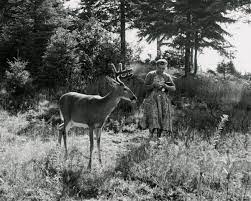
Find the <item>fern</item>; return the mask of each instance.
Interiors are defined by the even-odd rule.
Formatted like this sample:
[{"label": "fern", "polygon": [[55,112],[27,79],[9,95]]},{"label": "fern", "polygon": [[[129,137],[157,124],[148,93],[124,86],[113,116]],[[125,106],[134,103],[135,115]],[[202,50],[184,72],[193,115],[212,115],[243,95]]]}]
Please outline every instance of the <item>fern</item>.
[{"label": "fern", "polygon": [[220,135],[222,132],[224,128],[226,123],[229,119],[228,120],[228,115],[224,114],[223,114],[221,118],[221,120],[218,125],[213,137],[212,142],[212,146],[213,144],[214,148],[218,148],[217,147],[219,143],[221,135],[220,137]]}]

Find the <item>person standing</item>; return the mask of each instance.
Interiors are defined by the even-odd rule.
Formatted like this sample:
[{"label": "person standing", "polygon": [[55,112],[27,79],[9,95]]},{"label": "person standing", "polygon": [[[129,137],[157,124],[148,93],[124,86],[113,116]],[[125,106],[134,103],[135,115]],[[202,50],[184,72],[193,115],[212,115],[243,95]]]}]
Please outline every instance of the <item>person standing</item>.
[{"label": "person standing", "polygon": [[142,128],[149,128],[150,136],[153,137],[153,134],[157,132],[157,136],[160,137],[163,131],[167,132],[172,133],[172,107],[170,98],[169,93],[171,91],[175,91],[176,89],[175,85],[170,75],[163,71],[167,68],[168,62],[164,59],[160,59],[156,62],[157,66],[156,70],[150,71],[146,76],[145,80],[145,84],[147,91],[147,96],[144,101],[142,106],[143,110]]}]

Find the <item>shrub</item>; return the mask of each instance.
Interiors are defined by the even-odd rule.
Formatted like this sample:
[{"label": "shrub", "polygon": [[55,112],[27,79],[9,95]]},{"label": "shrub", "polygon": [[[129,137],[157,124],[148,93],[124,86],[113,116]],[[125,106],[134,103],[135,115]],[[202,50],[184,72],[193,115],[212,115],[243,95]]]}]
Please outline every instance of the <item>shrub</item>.
[{"label": "shrub", "polygon": [[13,111],[11,112],[16,112],[23,109],[27,109],[32,103],[32,84],[31,86],[32,81],[30,75],[30,73],[26,70],[25,69],[28,63],[27,61],[24,61],[20,58],[14,58],[14,60],[12,61],[8,61],[9,66],[9,70],[6,71],[6,78],[4,83],[4,87],[6,91],[6,93],[2,93],[2,100],[8,101],[9,104],[5,104],[6,108],[4,108]]},{"label": "shrub", "polygon": [[[162,189],[164,191],[162,197],[163,200],[173,199],[176,200],[184,200],[189,197],[192,200],[227,200],[231,198],[238,200],[243,198],[248,200],[248,196],[244,190],[247,186],[243,179],[247,178],[246,171],[248,171],[248,163],[247,151],[244,147],[244,138],[237,133],[234,138],[228,138],[220,139],[219,145],[219,149],[214,149],[214,145],[202,140],[198,136],[196,141],[191,141],[187,147],[184,141],[178,140],[175,144],[163,138],[159,143],[151,142],[147,150],[150,156],[146,160],[135,163],[129,168],[129,178],[140,181],[153,187]],[[238,144],[232,144],[236,139],[238,137]]]},{"label": "shrub", "polygon": [[43,57],[44,67],[42,71],[42,75],[40,75],[40,79],[45,87],[50,88],[56,88],[59,86],[63,86],[68,88],[72,88],[74,86],[74,82],[76,82],[80,85],[79,81],[81,81],[79,74],[80,72],[80,64],[77,45],[79,44],[77,40],[78,36],[78,32],[71,32],[63,28],[58,28],[55,32],[55,34],[51,37],[50,42],[47,47],[45,54]]},{"label": "shrub", "polygon": [[[186,97],[190,100],[184,104],[188,105],[183,112],[188,119],[192,120],[187,124],[193,127],[193,124],[190,124],[191,121],[196,120],[193,122],[198,123],[205,120],[205,124],[208,124],[211,128],[215,127],[219,118],[217,118],[223,114],[228,114],[230,117],[229,121],[229,125],[234,125],[227,128],[234,130],[240,130],[246,132],[251,121],[247,118],[250,116],[250,109],[251,105],[249,100],[251,95],[251,91],[250,89],[251,83],[238,79],[230,80],[223,80],[218,77],[207,76],[203,75],[201,75],[194,77],[190,76],[176,80],[176,85],[177,91],[173,94],[177,97],[173,98],[177,101],[182,97]],[[200,105],[204,105],[202,109]],[[178,121],[182,121],[182,119],[178,119]]]},{"label": "shrub", "polygon": [[[59,86],[63,86],[70,90],[84,91],[87,82],[100,75],[104,75],[108,73],[108,62],[112,62],[116,64],[121,63],[120,44],[118,37],[114,37],[111,33],[102,28],[101,24],[93,19],[91,19],[83,24],[76,29],[72,31],[62,28],[58,28],[48,44],[47,49],[43,58],[44,62],[44,68],[40,77],[46,87],[52,88],[56,88]],[[130,60],[132,52],[129,47],[127,55],[127,61]]]},{"label": "shrub", "polygon": [[239,71],[238,73],[232,61],[227,62],[227,63],[223,61],[217,65],[217,69],[216,69],[218,73],[223,74],[225,80],[226,78],[226,74],[234,75],[236,76],[240,76],[240,75]]}]

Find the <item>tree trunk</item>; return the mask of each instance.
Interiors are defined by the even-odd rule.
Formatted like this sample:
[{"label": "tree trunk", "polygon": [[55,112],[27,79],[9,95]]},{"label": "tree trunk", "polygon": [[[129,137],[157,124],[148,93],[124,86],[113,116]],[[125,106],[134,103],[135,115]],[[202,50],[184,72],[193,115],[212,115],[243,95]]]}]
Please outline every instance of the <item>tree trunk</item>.
[{"label": "tree trunk", "polygon": [[193,63],[194,59],[194,49],[192,46],[190,49],[190,71],[192,71],[194,66],[194,61]]},{"label": "tree trunk", "polygon": [[162,55],[161,50],[161,41],[159,36],[157,39],[157,59],[160,59]]},{"label": "tree trunk", "polygon": [[121,60],[122,58],[121,64],[122,62],[122,66],[123,70],[125,68],[126,56],[126,48],[125,31],[125,0],[121,0],[120,5],[120,20],[121,28],[120,32],[121,40]]},{"label": "tree trunk", "polygon": [[[185,76],[188,76],[189,75],[191,71],[190,64],[190,52],[191,46],[190,39],[191,37],[190,30],[187,30],[186,35],[185,53]],[[189,11],[187,14],[187,23],[190,29],[191,19],[191,15]]]},{"label": "tree trunk", "polygon": [[[185,76],[189,75],[190,71],[191,71],[190,66],[190,44],[188,44],[188,39],[187,39],[187,43],[185,49]],[[187,34],[187,38],[188,37],[189,34]]]},{"label": "tree trunk", "polygon": [[192,74],[196,75],[198,70],[197,58],[198,52],[198,33],[196,33],[195,36],[194,52],[194,73]]},{"label": "tree trunk", "polygon": [[198,48],[196,47],[194,51],[194,75],[196,75],[198,70],[197,57],[198,52]]}]

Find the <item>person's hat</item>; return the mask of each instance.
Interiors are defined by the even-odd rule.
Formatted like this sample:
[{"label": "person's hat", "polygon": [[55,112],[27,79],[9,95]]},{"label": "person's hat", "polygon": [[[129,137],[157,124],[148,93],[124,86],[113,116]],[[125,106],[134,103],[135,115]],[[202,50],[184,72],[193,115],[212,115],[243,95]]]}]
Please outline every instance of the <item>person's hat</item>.
[{"label": "person's hat", "polygon": [[156,63],[158,64],[156,65],[163,65],[168,63],[167,60],[163,59],[159,59],[159,61],[158,59]]}]

